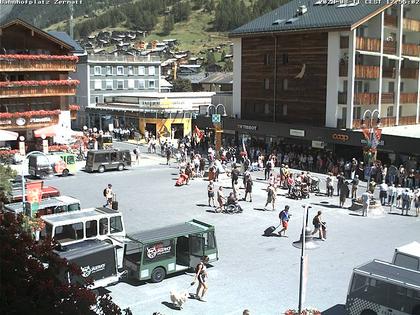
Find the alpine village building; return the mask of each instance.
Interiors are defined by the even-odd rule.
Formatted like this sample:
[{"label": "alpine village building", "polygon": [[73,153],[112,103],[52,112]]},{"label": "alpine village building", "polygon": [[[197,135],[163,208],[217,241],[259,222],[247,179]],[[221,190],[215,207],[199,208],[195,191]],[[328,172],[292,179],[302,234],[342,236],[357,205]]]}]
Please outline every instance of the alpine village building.
[{"label": "alpine village building", "polygon": [[[79,58],[71,53],[80,47],[66,33],[60,32],[47,33],[17,18],[0,26],[0,129],[16,132],[25,139],[27,146],[35,143],[35,136],[39,137],[44,136],[52,142],[56,135],[53,127],[57,126],[63,130],[70,130],[71,118],[76,118],[77,105],[72,103],[79,81],[70,78],[70,74],[76,71],[76,65]],[[37,134],[37,130],[50,126],[52,130],[45,129]],[[16,147],[16,143],[10,142],[9,145]]]},{"label": "alpine village building", "polygon": [[[420,88],[419,72],[420,66],[420,6],[396,4],[384,1],[336,1],[320,0],[298,1],[294,0],[232,31],[230,36],[234,44],[233,105],[236,118],[224,119],[224,129],[229,133],[236,132],[237,138],[247,137],[266,142],[283,141],[360,155],[366,141],[361,131],[363,115],[368,110],[374,112],[371,125],[375,127],[377,116],[381,118],[382,137],[377,150],[391,160],[395,160],[395,153],[401,153],[406,159],[410,155],[420,156],[419,94]],[[365,118],[371,118],[368,111]]]}]

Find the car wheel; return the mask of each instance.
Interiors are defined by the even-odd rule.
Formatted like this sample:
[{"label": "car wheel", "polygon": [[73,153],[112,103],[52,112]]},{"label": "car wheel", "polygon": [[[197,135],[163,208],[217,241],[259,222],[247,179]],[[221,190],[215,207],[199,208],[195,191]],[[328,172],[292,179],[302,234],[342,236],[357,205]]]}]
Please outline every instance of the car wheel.
[{"label": "car wheel", "polygon": [[105,168],[102,164],[100,167],[99,165],[98,171],[99,173],[103,173],[105,170]]},{"label": "car wheel", "polygon": [[65,177],[69,175],[69,170],[68,169],[64,169],[62,173],[62,176]]},{"label": "car wheel", "polygon": [[117,169],[119,170],[117,171],[120,171],[124,170],[124,165],[123,164],[119,164]]},{"label": "car wheel", "polygon": [[42,179],[46,179],[48,176],[46,172],[41,172],[40,174],[39,172],[39,177]]},{"label": "car wheel", "polygon": [[165,269],[161,267],[158,267],[153,270],[151,275],[151,279],[153,283],[158,283],[162,281],[165,278],[166,274]]}]

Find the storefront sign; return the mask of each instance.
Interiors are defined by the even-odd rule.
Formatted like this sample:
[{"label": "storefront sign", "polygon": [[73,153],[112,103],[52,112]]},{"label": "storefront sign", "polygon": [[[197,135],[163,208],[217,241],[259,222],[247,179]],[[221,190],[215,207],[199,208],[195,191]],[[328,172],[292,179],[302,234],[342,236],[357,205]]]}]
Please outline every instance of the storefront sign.
[{"label": "storefront sign", "polygon": [[51,122],[51,117],[34,117],[32,118],[31,118],[29,122],[32,123],[38,123]]},{"label": "storefront sign", "polygon": [[0,125],[11,125],[12,123],[12,121],[10,120],[0,120]]},{"label": "storefront sign", "polygon": [[26,124],[26,119],[21,117],[19,118],[17,118],[15,122],[17,124],[15,125],[22,126]]},{"label": "storefront sign", "polygon": [[345,142],[349,140],[349,136],[344,134],[332,134],[332,139],[335,140]]},{"label": "storefront sign", "polygon": [[219,124],[221,121],[221,115],[219,114],[212,114],[212,123],[215,124]]},{"label": "storefront sign", "polygon": [[312,141],[312,148],[315,148],[324,149],[325,145],[326,144],[322,141]]},{"label": "storefront sign", "polygon": [[293,136],[301,137],[305,137],[305,132],[304,130],[290,129],[290,135]]},{"label": "storefront sign", "polygon": [[249,130],[256,131],[258,128],[258,126],[254,125],[250,125],[238,124],[237,127],[238,129]]}]

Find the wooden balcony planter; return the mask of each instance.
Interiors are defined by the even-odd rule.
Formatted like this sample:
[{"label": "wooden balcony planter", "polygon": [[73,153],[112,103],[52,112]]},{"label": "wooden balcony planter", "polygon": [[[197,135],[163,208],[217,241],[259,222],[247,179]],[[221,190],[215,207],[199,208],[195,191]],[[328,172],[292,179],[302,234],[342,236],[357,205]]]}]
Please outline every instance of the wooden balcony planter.
[{"label": "wooden balcony planter", "polygon": [[38,111],[17,112],[11,113],[0,113],[0,124],[2,128],[7,129],[19,129],[38,128],[58,123],[59,118],[60,110],[42,110]]},{"label": "wooden balcony planter", "polygon": [[401,93],[400,96],[400,103],[405,104],[416,104],[418,98],[417,93]]},{"label": "wooden balcony planter", "polygon": [[76,72],[76,61],[58,60],[5,60],[0,57],[0,71],[7,72],[16,72],[20,71],[33,72],[39,71],[40,72],[63,71],[68,72],[66,71]]},{"label": "wooden balcony planter", "polygon": [[349,37],[347,36],[341,36],[340,39],[340,49],[348,49],[349,47]]},{"label": "wooden balcony planter", "polygon": [[20,81],[4,82],[0,82],[0,98],[34,97],[55,96],[73,95],[76,94],[76,87],[80,82],[77,80],[50,80],[46,81]]},{"label": "wooden balcony planter", "polygon": [[345,63],[343,62],[339,64],[339,76],[342,77],[347,77],[348,75],[348,63]]},{"label": "wooden balcony planter", "polygon": [[416,123],[416,116],[402,116],[404,117],[399,117],[399,125],[415,125]]},{"label": "wooden balcony planter", "polygon": [[356,38],[356,49],[361,50],[367,51],[380,52],[380,40],[375,38],[357,37]]},{"label": "wooden balcony planter", "polygon": [[385,14],[384,17],[384,25],[386,26],[393,27],[397,27],[397,16],[396,16]]},{"label": "wooden balcony planter", "polygon": [[412,19],[404,18],[403,21],[403,29],[416,32],[420,32],[420,21]]},{"label": "wooden balcony planter", "polygon": [[380,68],[377,66],[370,66],[360,65],[356,65],[355,68],[355,76],[356,78],[367,79],[374,79],[379,78]]},{"label": "wooden balcony planter", "polygon": [[383,50],[384,54],[388,54],[392,55],[396,54],[396,47],[397,43],[394,41],[384,41]]},{"label": "wooden balcony planter", "polygon": [[354,104],[359,105],[373,105],[378,104],[378,93],[356,93],[354,96]]},{"label": "wooden balcony planter", "polygon": [[77,113],[80,109],[80,106],[76,105],[69,105],[70,114],[71,116],[71,120],[76,120],[77,118]]},{"label": "wooden balcony planter", "polygon": [[419,45],[415,44],[403,44],[402,47],[402,55],[413,56],[419,57],[420,56],[420,52]]},{"label": "wooden balcony planter", "polygon": [[347,92],[338,92],[338,104],[347,104]]},{"label": "wooden balcony planter", "polygon": [[394,102],[394,93],[382,93],[381,98],[382,103],[385,104],[393,104]]}]

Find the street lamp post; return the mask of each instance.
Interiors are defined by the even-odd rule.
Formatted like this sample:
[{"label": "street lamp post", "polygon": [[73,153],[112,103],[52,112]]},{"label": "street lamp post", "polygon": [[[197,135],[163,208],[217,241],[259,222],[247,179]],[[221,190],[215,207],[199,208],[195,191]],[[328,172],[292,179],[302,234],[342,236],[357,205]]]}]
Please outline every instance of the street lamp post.
[{"label": "street lamp post", "polygon": [[[206,117],[210,117],[210,112],[211,108],[214,108],[214,114],[212,114],[212,121],[215,131],[215,145],[216,155],[218,155],[221,147],[221,137],[222,129],[221,122],[222,124],[221,117],[226,117],[227,115],[225,106],[223,104],[219,104],[215,105],[214,104],[210,104],[207,108],[206,113]],[[221,115],[217,113],[220,106],[223,110],[223,112]]]},{"label": "street lamp post", "polygon": [[318,249],[319,245],[314,242],[312,237],[311,230],[308,226],[308,222],[309,210],[312,206],[303,205],[304,210],[303,217],[302,230],[301,235],[299,240],[292,243],[294,247],[301,249],[300,266],[299,296],[298,313],[300,315],[302,311],[302,305],[303,305],[306,293],[306,276],[304,272],[307,264],[306,250]]},{"label": "street lamp post", "polygon": [[[364,130],[368,131],[367,136],[364,132],[367,143],[367,147],[368,151],[367,155],[368,171],[369,169],[368,175],[367,192],[369,189],[369,184],[371,180],[371,168],[372,156],[374,161],[376,158],[376,140],[374,144],[375,131],[379,128],[381,120],[379,111],[376,109],[372,111],[370,110],[366,110],[363,115],[361,123]],[[365,123],[366,119],[369,122],[367,127]],[[375,121],[375,114],[377,115]],[[375,153],[372,151],[375,150]]]}]

